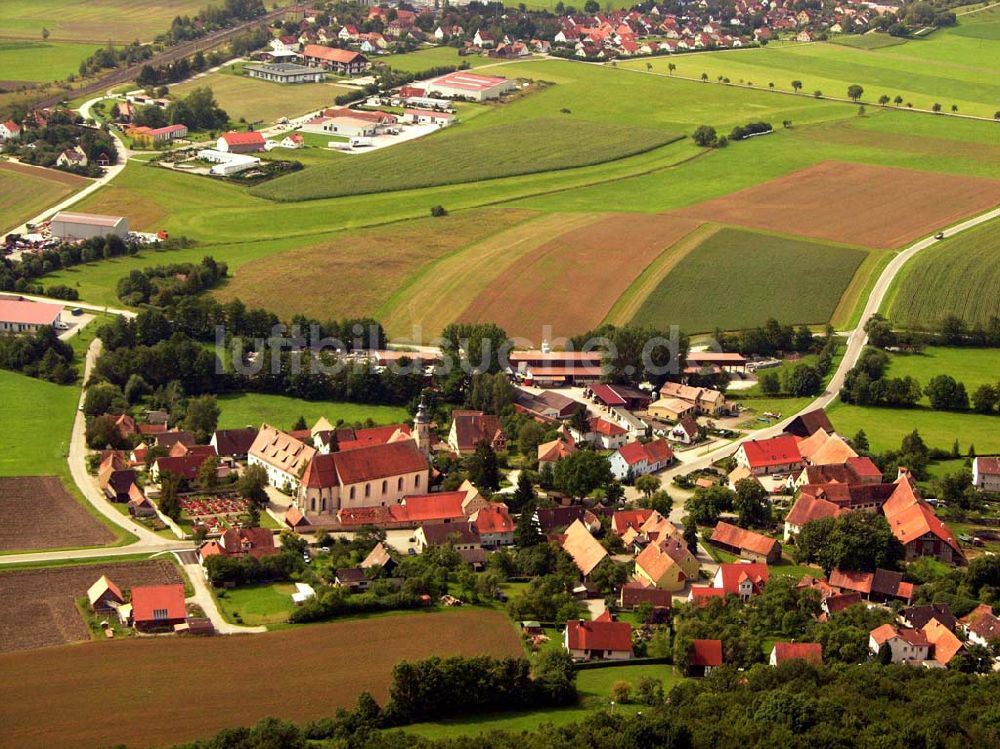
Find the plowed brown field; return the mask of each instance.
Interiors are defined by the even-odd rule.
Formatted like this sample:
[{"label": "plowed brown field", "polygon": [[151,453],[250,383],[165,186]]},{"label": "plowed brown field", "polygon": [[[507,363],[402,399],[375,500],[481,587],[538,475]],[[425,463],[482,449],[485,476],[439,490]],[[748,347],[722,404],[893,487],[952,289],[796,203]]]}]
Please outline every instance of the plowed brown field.
[{"label": "plowed brown field", "polygon": [[665,249],[698,226],[701,221],[669,215],[641,214],[613,214],[587,225],[561,234],[530,253],[498,276],[461,314],[459,321],[488,321],[497,323],[511,335],[524,337],[539,346],[542,337],[573,336],[599,325],[618,299],[641,273]]},{"label": "plowed brown field", "polygon": [[83,547],[109,544],[115,542],[115,535],[69,494],[56,476],[38,477],[0,477],[0,551]]},{"label": "plowed brown field", "polygon": [[[85,595],[88,588],[104,573],[124,591],[135,585],[165,584],[184,582],[180,572],[172,562],[164,560],[151,560],[40,569],[0,571],[0,647],[0,652],[28,650],[81,641],[89,639],[89,631],[75,605],[75,599]],[[0,673],[13,674],[20,671],[7,671],[0,665]]]},{"label": "plowed brown field", "polygon": [[217,636],[203,639],[164,637],[89,643],[30,652],[0,654],[0,673],[17,677],[0,679],[0,744],[21,749],[94,747],[126,742],[132,747],[159,746],[207,736],[225,727],[247,725],[271,715],[299,722],[332,715],[338,706],[353,707],[360,691],[368,690],[382,703],[387,697],[392,668],[401,660],[417,660],[436,655],[472,655],[517,656],[523,652],[511,622],[500,612],[467,610],[381,617],[305,627],[257,635]]},{"label": "plowed brown field", "polygon": [[959,219],[993,208],[1000,202],[1000,181],[895,168],[832,161],[818,164],[771,181],[676,211],[673,215],[755,228],[883,249],[900,247]]}]

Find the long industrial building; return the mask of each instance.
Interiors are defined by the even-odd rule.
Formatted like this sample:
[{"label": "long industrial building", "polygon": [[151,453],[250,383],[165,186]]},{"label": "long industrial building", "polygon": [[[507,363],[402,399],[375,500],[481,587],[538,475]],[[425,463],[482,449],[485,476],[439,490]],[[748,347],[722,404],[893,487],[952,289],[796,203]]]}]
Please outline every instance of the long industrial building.
[{"label": "long industrial building", "polygon": [[63,211],[56,214],[50,222],[50,229],[53,236],[63,240],[82,240],[114,234],[125,240],[129,231],[128,221],[126,217],[79,213]]}]

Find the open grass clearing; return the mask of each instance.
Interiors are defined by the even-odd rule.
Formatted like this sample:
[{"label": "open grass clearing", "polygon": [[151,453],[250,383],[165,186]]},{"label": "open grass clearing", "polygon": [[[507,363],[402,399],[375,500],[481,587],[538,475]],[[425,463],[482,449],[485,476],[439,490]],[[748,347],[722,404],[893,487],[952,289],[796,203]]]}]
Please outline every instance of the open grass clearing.
[{"label": "open grass clearing", "polygon": [[487,58],[476,55],[460,56],[457,48],[444,46],[436,46],[417,51],[378,58],[378,62],[398,71],[418,73],[435,67],[450,66],[458,67],[464,63],[474,68],[495,63],[495,59]]},{"label": "open grass clearing", "polygon": [[919,253],[905,265],[894,281],[883,307],[894,324],[910,329],[934,329],[947,315],[956,315],[969,326],[987,323],[991,316],[1000,315],[1000,221],[994,220],[953,237],[945,239]]},{"label": "open grass clearing", "polygon": [[651,324],[663,329],[675,324],[690,333],[711,331],[718,327],[728,330],[759,326],[771,317],[790,324],[821,324],[827,322],[866,255],[864,250],[788,238],[731,228],[724,228],[707,238],[680,261],[646,298],[633,317],[633,321]]},{"label": "open grass clearing", "polygon": [[515,126],[499,125],[474,131],[454,126],[413,141],[281,177],[253,188],[251,194],[279,201],[292,201],[399,190],[492,179],[516,175],[586,166],[619,159],[663,146],[681,137],[652,129],[572,120],[540,119]]},{"label": "open grass clearing", "polygon": [[[41,39],[40,26],[33,36],[33,40],[15,40],[0,38],[0,80],[7,82],[4,88],[12,90],[14,82],[35,83],[45,83],[64,79],[69,75],[78,73],[80,63],[104,43],[86,44]],[[0,15],[8,8],[16,7],[21,3],[13,2],[0,3]],[[0,18],[0,36],[7,36],[3,20]]]},{"label": "open grass clearing", "polygon": [[242,393],[218,396],[220,409],[219,428],[239,428],[249,426],[259,427],[264,422],[280,428],[289,429],[301,415],[310,427],[321,417],[325,417],[334,424],[341,420],[346,424],[363,423],[370,418],[378,425],[399,423],[407,419],[409,415],[405,409],[401,407],[328,401],[308,401],[287,396],[257,393]]},{"label": "open grass clearing", "polygon": [[[938,347],[930,346],[920,353],[891,353],[887,376],[895,377],[912,376],[925,387],[935,375],[948,374],[964,384],[970,396],[978,386],[983,384],[996,385],[1000,382],[1000,349]],[[925,395],[921,403],[929,406],[929,400]]]},{"label": "open grass clearing", "polygon": [[0,235],[31,219],[42,211],[90,183],[86,178],[56,171],[8,162],[0,162]]},{"label": "open grass clearing", "polygon": [[297,591],[293,583],[275,583],[274,584],[247,586],[216,592],[216,599],[220,609],[227,620],[253,626],[275,624],[286,622],[289,615],[295,608],[291,595]]},{"label": "open grass clearing", "polygon": [[904,38],[894,37],[886,33],[868,33],[860,35],[854,34],[845,34],[832,36],[829,41],[833,44],[841,45],[864,50],[874,50],[904,44],[908,41]]},{"label": "open grass clearing", "polygon": [[827,410],[832,423],[840,434],[853,435],[862,428],[868,437],[872,450],[877,452],[899,448],[902,438],[916,429],[928,446],[948,450],[958,438],[961,452],[965,454],[971,444],[981,454],[1000,453],[1000,426],[995,415],[981,415],[965,412],[954,412],[934,411],[926,407],[911,409],[896,409],[852,406],[843,404],[838,400]]},{"label": "open grass clearing", "polygon": [[209,87],[222,109],[226,111],[232,121],[244,120],[251,123],[272,123],[283,116],[291,118],[334,105],[335,98],[349,90],[345,87],[330,83],[279,84],[221,71],[216,71],[170,88],[174,96],[184,96],[196,88]]},{"label": "open grass clearing", "polygon": [[372,314],[393,295],[401,284],[431,262],[533,217],[533,212],[507,209],[484,209],[435,218],[431,217],[345,233],[314,245],[243,265],[232,280],[215,294],[222,300],[237,298],[256,301],[286,319],[298,311],[324,319]]},{"label": "open grass clearing", "polygon": [[[0,655],[0,670],[20,676],[0,684],[0,715],[6,740],[21,749],[42,749],[56,745],[69,749],[107,745],[125,735],[137,746],[160,746],[202,738],[235,724],[248,725],[271,714],[297,723],[332,715],[337,707],[353,708],[361,691],[369,690],[380,703],[386,699],[392,667],[401,660],[417,660],[436,655],[471,655],[516,656],[522,653],[519,639],[508,619],[501,613],[472,610],[384,617],[302,627],[246,637],[176,638],[139,638]],[[323,679],[323,689],[302,689],[303,670],[290,666],[289,653],[301,653]],[[92,720],[95,684],[100,686],[104,708],[116,715],[113,722]],[[262,678],[246,677],[248,647],[252,647],[255,670]],[[294,699],[273,700],[274,695],[295,695]]]},{"label": "open grass clearing", "polygon": [[0,370],[0,443],[0,476],[36,476],[68,474],[66,459],[79,393],[79,386],[54,384],[7,370]]},{"label": "open grass clearing", "polygon": [[630,214],[608,214],[595,221],[552,238],[498,276],[459,316],[460,321],[494,321],[510,334],[536,341],[576,335],[596,327],[639,274],[667,248],[697,227],[698,223],[665,215]]},{"label": "open grass clearing", "polygon": [[896,248],[964,217],[992,208],[1000,199],[1000,180],[977,179],[833,161],[827,161],[775,180],[679,211],[681,215],[828,240],[885,249]]},{"label": "open grass clearing", "polygon": [[125,44],[136,40],[147,41],[169,29],[172,20],[179,15],[194,15],[205,6],[200,0],[94,0],[84,3],[73,0],[19,0],[0,4],[0,35],[13,38],[40,39],[43,26],[51,32],[50,40],[86,42],[100,46],[110,41]]}]

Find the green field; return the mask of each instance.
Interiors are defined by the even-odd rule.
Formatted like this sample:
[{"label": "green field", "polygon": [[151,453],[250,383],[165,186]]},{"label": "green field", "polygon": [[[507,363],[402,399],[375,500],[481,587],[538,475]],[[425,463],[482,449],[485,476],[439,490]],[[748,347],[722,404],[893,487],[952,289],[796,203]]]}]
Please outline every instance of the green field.
[{"label": "green field", "polygon": [[280,428],[290,428],[300,415],[305,418],[307,425],[311,426],[322,416],[335,424],[341,420],[347,424],[366,421],[369,417],[377,424],[399,423],[409,418],[407,411],[401,407],[371,405],[330,401],[307,401],[286,396],[251,393],[219,396],[220,413],[219,428],[237,428],[247,426],[258,426],[262,423],[268,423]]},{"label": "green field", "polygon": [[[983,384],[996,385],[1000,380],[1000,349],[928,347],[920,354],[891,353],[887,376],[895,377],[911,376],[925,386],[933,376],[940,374],[949,374],[964,383],[970,396],[977,387]],[[930,405],[925,397],[922,403]]]},{"label": "green field", "polygon": [[479,67],[497,62],[495,60],[477,55],[459,56],[456,48],[444,46],[439,46],[413,52],[388,56],[377,61],[393,69],[405,72],[419,73],[436,67],[447,66],[457,67],[467,62],[470,67]]},{"label": "green field", "polygon": [[241,121],[270,124],[282,117],[292,118],[333,105],[335,98],[349,90],[333,83],[277,84],[223,71],[218,71],[189,81],[171,88],[171,93],[177,96],[185,95],[195,88],[210,87],[221,108],[225,110],[233,122]]},{"label": "green field", "polygon": [[937,244],[919,253],[904,267],[890,291],[884,306],[888,316],[897,326],[919,329],[933,329],[946,315],[957,315],[971,326],[978,322],[984,324],[993,316],[1000,316],[1000,220],[995,220]]},{"label": "green field", "polygon": [[853,435],[862,428],[868,436],[872,450],[877,452],[898,448],[903,437],[916,429],[929,447],[949,450],[957,437],[963,455],[972,444],[978,453],[1000,453],[1000,427],[995,416],[966,413],[935,411],[925,407],[913,409],[896,409],[850,406],[836,401],[827,411],[834,426],[840,434]]},{"label": "green field", "polygon": [[[515,713],[491,714],[438,722],[417,724],[405,727],[405,732],[429,739],[471,736],[503,730],[515,733],[536,728],[546,723],[558,726],[577,722],[594,710],[611,709],[610,692],[612,684],[617,681],[626,681],[635,686],[641,678],[647,676],[661,680],[667,692],[684,679],[668,665],[637,664],[595,669],[581,669],[577,671],[577,686],[581,696],[581,706]],[[640,704],[614,705],[614,710],[632,714],[643,709]]]},{"label": "green field", "polygon": [[501,125],[482,130],[449,129],[391,147],[276,179],[252,190],[252,194],[280,201],[306,200],[452,184],[584,166],[615,160],[663,146],[678,138],[656,130],[569,120],[561,121],[544,119],[516,125]]},{"label": "green field", "polygon": [[856,34],[848,34],[832,36],[829,42],[859,49],[871,50],[904,44],[908,41],[903,38],[890,36],[886,33],[869,33],[860,35]]},{"label": "green field", "polygon": [[[0,3],[0,36],[25,39],[41,39],[42,28],[47,28],[51,34],[50,40],[86,42],[101,45],[109,41],[126,44],[135,40],[148,41],[169,29],[172,20],[179,15],[194,15],[206,5],[200,0],[92,0],[82,3],[77,0],[17,0]],[[8,78],[0,71],[0,78]]]},{"label": "green field", "polygon": [[[254,626],[283,623],[294,608],[291,596],[297,589],[290,583],[276,583],[274,584],[250,586],[221,591],[216,594],[216,599],[223,614],[229,621],[239,622],[248,626]],[[239,615],[239,619],[234,619],[234,614]]]},{"label": "green field", "polygon": [[[89,180],[55,172],[58,179],[47,179],[49,172],[39,169],[32,173],[16,172],[0,167],[0,235],[21,224],[89,183]],[[71,185],[75,182],[77,187]]]},{"label": "green field", "polygon": [[[67,42],[42,41],[40,35],[36,41],[0,39],[0,85],[4,82],[48,82],[65,79],[68,75],[77,73],[81,61],[93,53],[99,45]],[[5,7],[11,7],[15,3],[0,3],[0,15]],[[0,36],[4,35],[2,18],[0,20]],[[3,88],[13,88],[10,84]]]},{"label": "green field", "polygon": [[789,324],[820,324],[828,321],[859,265],[868,254],[863,250],[728,228],[724,228],[701,243],[677,264],[640,307],[633,321],[651,324],[663,329],[675,323],[688,333],[711,331],[718,327],[729,330],[761,325],[771,317]]},{"label": "green field", "polygon": [[0,441],[0,476],[38,475],[68,475],[66,457],[79,394],[79,386],[54,384],[5,370],[0,370]]}]

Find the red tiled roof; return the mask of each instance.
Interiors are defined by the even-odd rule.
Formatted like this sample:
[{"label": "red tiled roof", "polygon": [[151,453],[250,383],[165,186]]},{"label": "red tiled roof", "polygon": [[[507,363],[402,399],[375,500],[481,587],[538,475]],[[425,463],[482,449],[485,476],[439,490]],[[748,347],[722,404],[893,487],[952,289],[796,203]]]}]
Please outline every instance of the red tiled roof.
[{"label": "red tiled roof", "polygon": [[597,383],[590,386],[590,389],[596,398],[606,405],[611,406],[622,406],[626,405],[626,401],[613,390],[609,385],[602,383]]},{"label": "red tiled roof", "polygon": [[802,643],[776,642],[774,646],[775,663],[779,665],[783,662],[791,660],[803,660],[818,665],[822,665],[822,645],[818,643]]},{"label": "red tiled roof", "polygon": [[802,462],[795,437],[785,435],[765,440],[748,440],[741,444],[751,467],[758,468]]},{"label": "red tiled roof", "polygon": [[476,512],[474,524],[481,535],[485,534],[508,533],[513,532],[514,524],[505,506],[497,503],[492,503]]},{"label": "red tiled roof", "polygon": [[355,484],[429,470],[427,459],[413,440],[403,440],[398,442],[379,444],[335,453],[315,455],[307,467],[302,480],[307,487],[316,488]]},{"label": "red tiled roof", "polygon": [[589,427],[592,432],[606,436],[613,437],[622,436],[627,434],[627,430],[614,423],[601,418],[592,418],[589,423]]},{"label": "red tiled roof", "polygon": [[696,666],[718,667],[723,665],[723,657],[722,644],[721,640],[692,640],[688,661],[689,665]]},{"label": "red tiled roof", "polygon": [[849,571],[844,571],[837,569],[833,569],[829,576],[829,583],[832,587],[866,594],[870,594],[874,577],[874,573],[869,572]]},{"label": "red tiled roof", "polygon": [[263,145],[264,141],[263,135],[259,132],[254,131],[250,132],[232,132],[223,133],[222,137],[228,145]]},{"label": "red tiled roof", "polygon": [[181,478],[185,478],[189,481],[194,480],[197,476],[202,464],[208,459],[209,455],[199,454],[189,454],[189,455],[170,457],[161,457],[156,459],[157,470],[161,473],[170,473]]},{"label": "red tiled roof", "polygon": [[799,527],[803,526],[807,523],[812,521],[836,516],[840,511],[839,506],[824,499],[819,499],[803,493],[795,503],[785,519],[786,523]]},{"label": "red tiled roof", "polygon": [[760,589],[769,579],[769,569],[767,564],[761,563],[724,563],[719,565],[719,571],[722,577],[722,589],[726,594],[739,595],[739,585],[746,579],[750,579],[756,589]]},{"label": "red tiled roof", "polygon": [[365,58],[359,53],[354,51],[313,44],[307,44],[304,48],[302,53],[304,58],[316,58],[330,62],[334,62],[344,64],[348,64],[358,59],[364,60]]},{"label": "red tiled roof", "polygon": [[54,323],[56,318],[63,309],[62,305],[42,303],[30,301],[0,299],[0,321],[32,325],[50,325]]},{"label": "red tiled roof", "polygon": [[637,529],[641,527],[652,514],[654,510],[646,509],[638,509],[636,510],[625,510],[613,512],[612,521],[612,528],[615,533],[619,535],[623,534],[628,528],[633,527]]},{"label": "red tiled roof", "polygon": [[131,589],[133,619],[137,622],[147,623],[159,621],[181,620],[186,617],[186,608],[183,584],[169,584],[152,586],[136,586]]},{"label": "red tiled roof", "polygon": [[631,625],[626,622],[602,621],[587,621],[574,619],[567,622],[567,642],[570,650],[598,650],[618,652],[632,652]]},{"label": "red tiled roof", "polygon": [[462,504],[467,495],[464,491],[455,491],[421,495],[406,496],[400,504],[389,508],[393,519],[403,522],[425,522],[451,520],[460,518],[464,519]]},{"label": "red tiled roof", "polygon": [[911,478],[907,474],[896,481],[896,488],[883,506],[883,512],[893,533],[902,544],[906,545],[929,533],[949,545],[960,558],[964,556],[953,534],[937,516],[932,508],[924,502],[917,493]]},{"label": "red tiled roof", "polygon": [[719,521],[712,534],[711,541],[717,543],[763,555],[770,555],[778,541],[770,537],[732,525],[723,521]]}]

